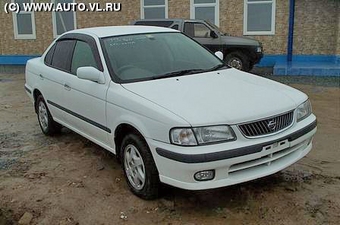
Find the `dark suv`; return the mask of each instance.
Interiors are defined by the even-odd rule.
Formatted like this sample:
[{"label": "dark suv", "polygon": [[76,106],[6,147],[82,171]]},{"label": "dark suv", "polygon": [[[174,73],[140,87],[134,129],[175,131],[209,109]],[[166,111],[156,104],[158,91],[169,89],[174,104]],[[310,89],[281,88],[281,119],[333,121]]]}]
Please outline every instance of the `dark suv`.
[{"label": "dark suv", "polygon": [[263,51],[262,44],[256,40],[248,38],[231,36],[220,31],[217,26],[207,21],[199,20],[170,19],[145,19],[143,20],[137,20],[132,22],[133,25],[143,25],[167,27],[178,30],[191,37],[204,46],[213,52],[220,51],[224,54],[224,60],[228,65],[244,71],[250,71],[256,63],[260,61],[263,56]]}]

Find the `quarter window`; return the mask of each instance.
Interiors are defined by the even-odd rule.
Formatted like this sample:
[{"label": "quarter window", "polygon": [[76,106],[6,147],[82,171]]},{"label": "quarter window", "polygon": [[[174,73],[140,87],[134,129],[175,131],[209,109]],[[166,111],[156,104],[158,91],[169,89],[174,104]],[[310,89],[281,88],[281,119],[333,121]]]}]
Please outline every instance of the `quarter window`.
[{"label": "quarter window", "polygon": [[170,27],[171,28],[177,30],[179,30],[179,26],[180,25],[176,24]]},{"label": "quarter window", "polygon": [[190,15],[191,19],[198,19],[210,21],[210,22],[215,24],[215,25],[219,26],[219,0],[190,0]]},{"label": "quarter window", "polygon": [[71,68],[71,72],[72,74],[76,74],[77,70],[79,67],[90,66],[97,68],[97,65],[93,54],[90,46],[85,42],[81,41],[77,41],[74,51],[72,61]]},{"label": "quarter window", "polygon": [[244,0],[244,35],[275,35],[275,10],[276,0]]},{"label": "quarter window", "polygon": [[14,37],[16,39],[36,39],[36,35],[35,22],[34,12],[25,12],[23,9],[23,4],[31,3],[34,1],[30,0],[12,0],[13,3],[18,3],[21,9],[22,10],[18,13],[12,13],[13,17]]},{"label": "quarter window", "polygon": [[161,19],[168,18],[168,0],[141,0],[141,18],[144,19]]},{"label": "quarter window", "polygon": [[[52,12],[53,32],[55,38],[59,36],[65,32],[76,29],[76,12],[74,11],[68,11],[60,12],[62,11],[58,12]],[[74,3],[74,0],[52,0],[53,3]]]},{"label": "quarter window", "polygon": [[55,50],[56,44],[54,44],[50,49],[46,55],[44,60],[45,64],[50,66],[52,63],[53,55]]}]

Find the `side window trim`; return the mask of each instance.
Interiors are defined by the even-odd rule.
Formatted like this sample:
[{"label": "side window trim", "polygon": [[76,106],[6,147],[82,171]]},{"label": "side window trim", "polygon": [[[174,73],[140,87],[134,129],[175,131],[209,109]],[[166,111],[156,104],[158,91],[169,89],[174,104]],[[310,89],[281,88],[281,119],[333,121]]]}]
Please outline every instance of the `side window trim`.
[{"label": "side window trim", "polygon": [[[58,40],[72,39],[73,40],[78,41],[82,41],[86,43],[90,46],[91,49],[97,65],[99,71],[100,70],[102,72],[104,71],[102,61],[100,57],[98,46],[94,38],[88,35],[84,34],[74,33],[69,33],[71,34],[66,34],[59,38]],[[73,47],[72,56],[73,57],[74,52],[74,48]]]},{"label": "side window trim", "polygon": [[[99,70],[102,72],[104,71],[102,62],[100,56],[98,46],[94,38],[90,36],[83,34],[73,33],[69,33],[71,34],[66,34],[59,38],[55,43],[49,50],[52,50],[54,47],[52,59],[50,64],[47,64],[45,58],[46,60],[47,53],[45,56],[44,61],[45,65],[55,69],[57,69],[67,73],[72,74],[71,72],[71,68],[74,52],[75,47],[77,41],[82,41],[86,43],[90,46],[91,50],[96,62],[97,68]],[[68,60],[67,66],[67,70],[53,66],[52,63],[55,51],[55,47],[58,43],[62,41],[67,41],[65,40],[73,41],[73,44],[70,56],[70,60]]]}]

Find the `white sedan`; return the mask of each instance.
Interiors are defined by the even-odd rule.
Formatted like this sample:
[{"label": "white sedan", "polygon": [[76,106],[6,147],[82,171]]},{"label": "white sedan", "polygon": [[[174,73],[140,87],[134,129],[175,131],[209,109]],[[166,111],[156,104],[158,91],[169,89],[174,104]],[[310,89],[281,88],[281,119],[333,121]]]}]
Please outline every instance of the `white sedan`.
[{"label": "white sedan", "polygon": [[64,34],[55,40],[41,57],[29,60],[26,67],[26,81],[25,88],[34,105],[42,132],[47,135],[51,135],[59,131],[64,126],[76,132],[115,154],[121,162],[128,185],[134,194],[147,200],[158,197],[160,182],[184,189],[197,190],[214,188],[231,185],[255,179],[275,173],[291,165],[306,155],[312,149],[312,139],[317,129],[316,117],[312,114],[310,102],[304,93],[279,83],[230,68],[223,63],[221,52],[213,54],[194,41],[178,31],[166,28],[135,26],[123,26],[119,27],[103,27],[75,30]]}]

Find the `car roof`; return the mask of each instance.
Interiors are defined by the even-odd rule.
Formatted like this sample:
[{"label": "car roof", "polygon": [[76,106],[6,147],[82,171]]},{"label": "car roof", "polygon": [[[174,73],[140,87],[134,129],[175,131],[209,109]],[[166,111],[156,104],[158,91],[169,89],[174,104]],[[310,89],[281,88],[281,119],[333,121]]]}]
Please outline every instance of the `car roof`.
[{"label": "car roof", "polygon": [[75,33],[86,34],[99,37],[100,38],[112,36],[116,36],[132,34],[152,33],[167,32],[179,32],[179,31],[167,28],[162,27],[148,26],[137,26],[129,25],[127,26],[114,26],[98,27],[79,29],[73,30],[66,33],[64,34],[70,34]]}]

